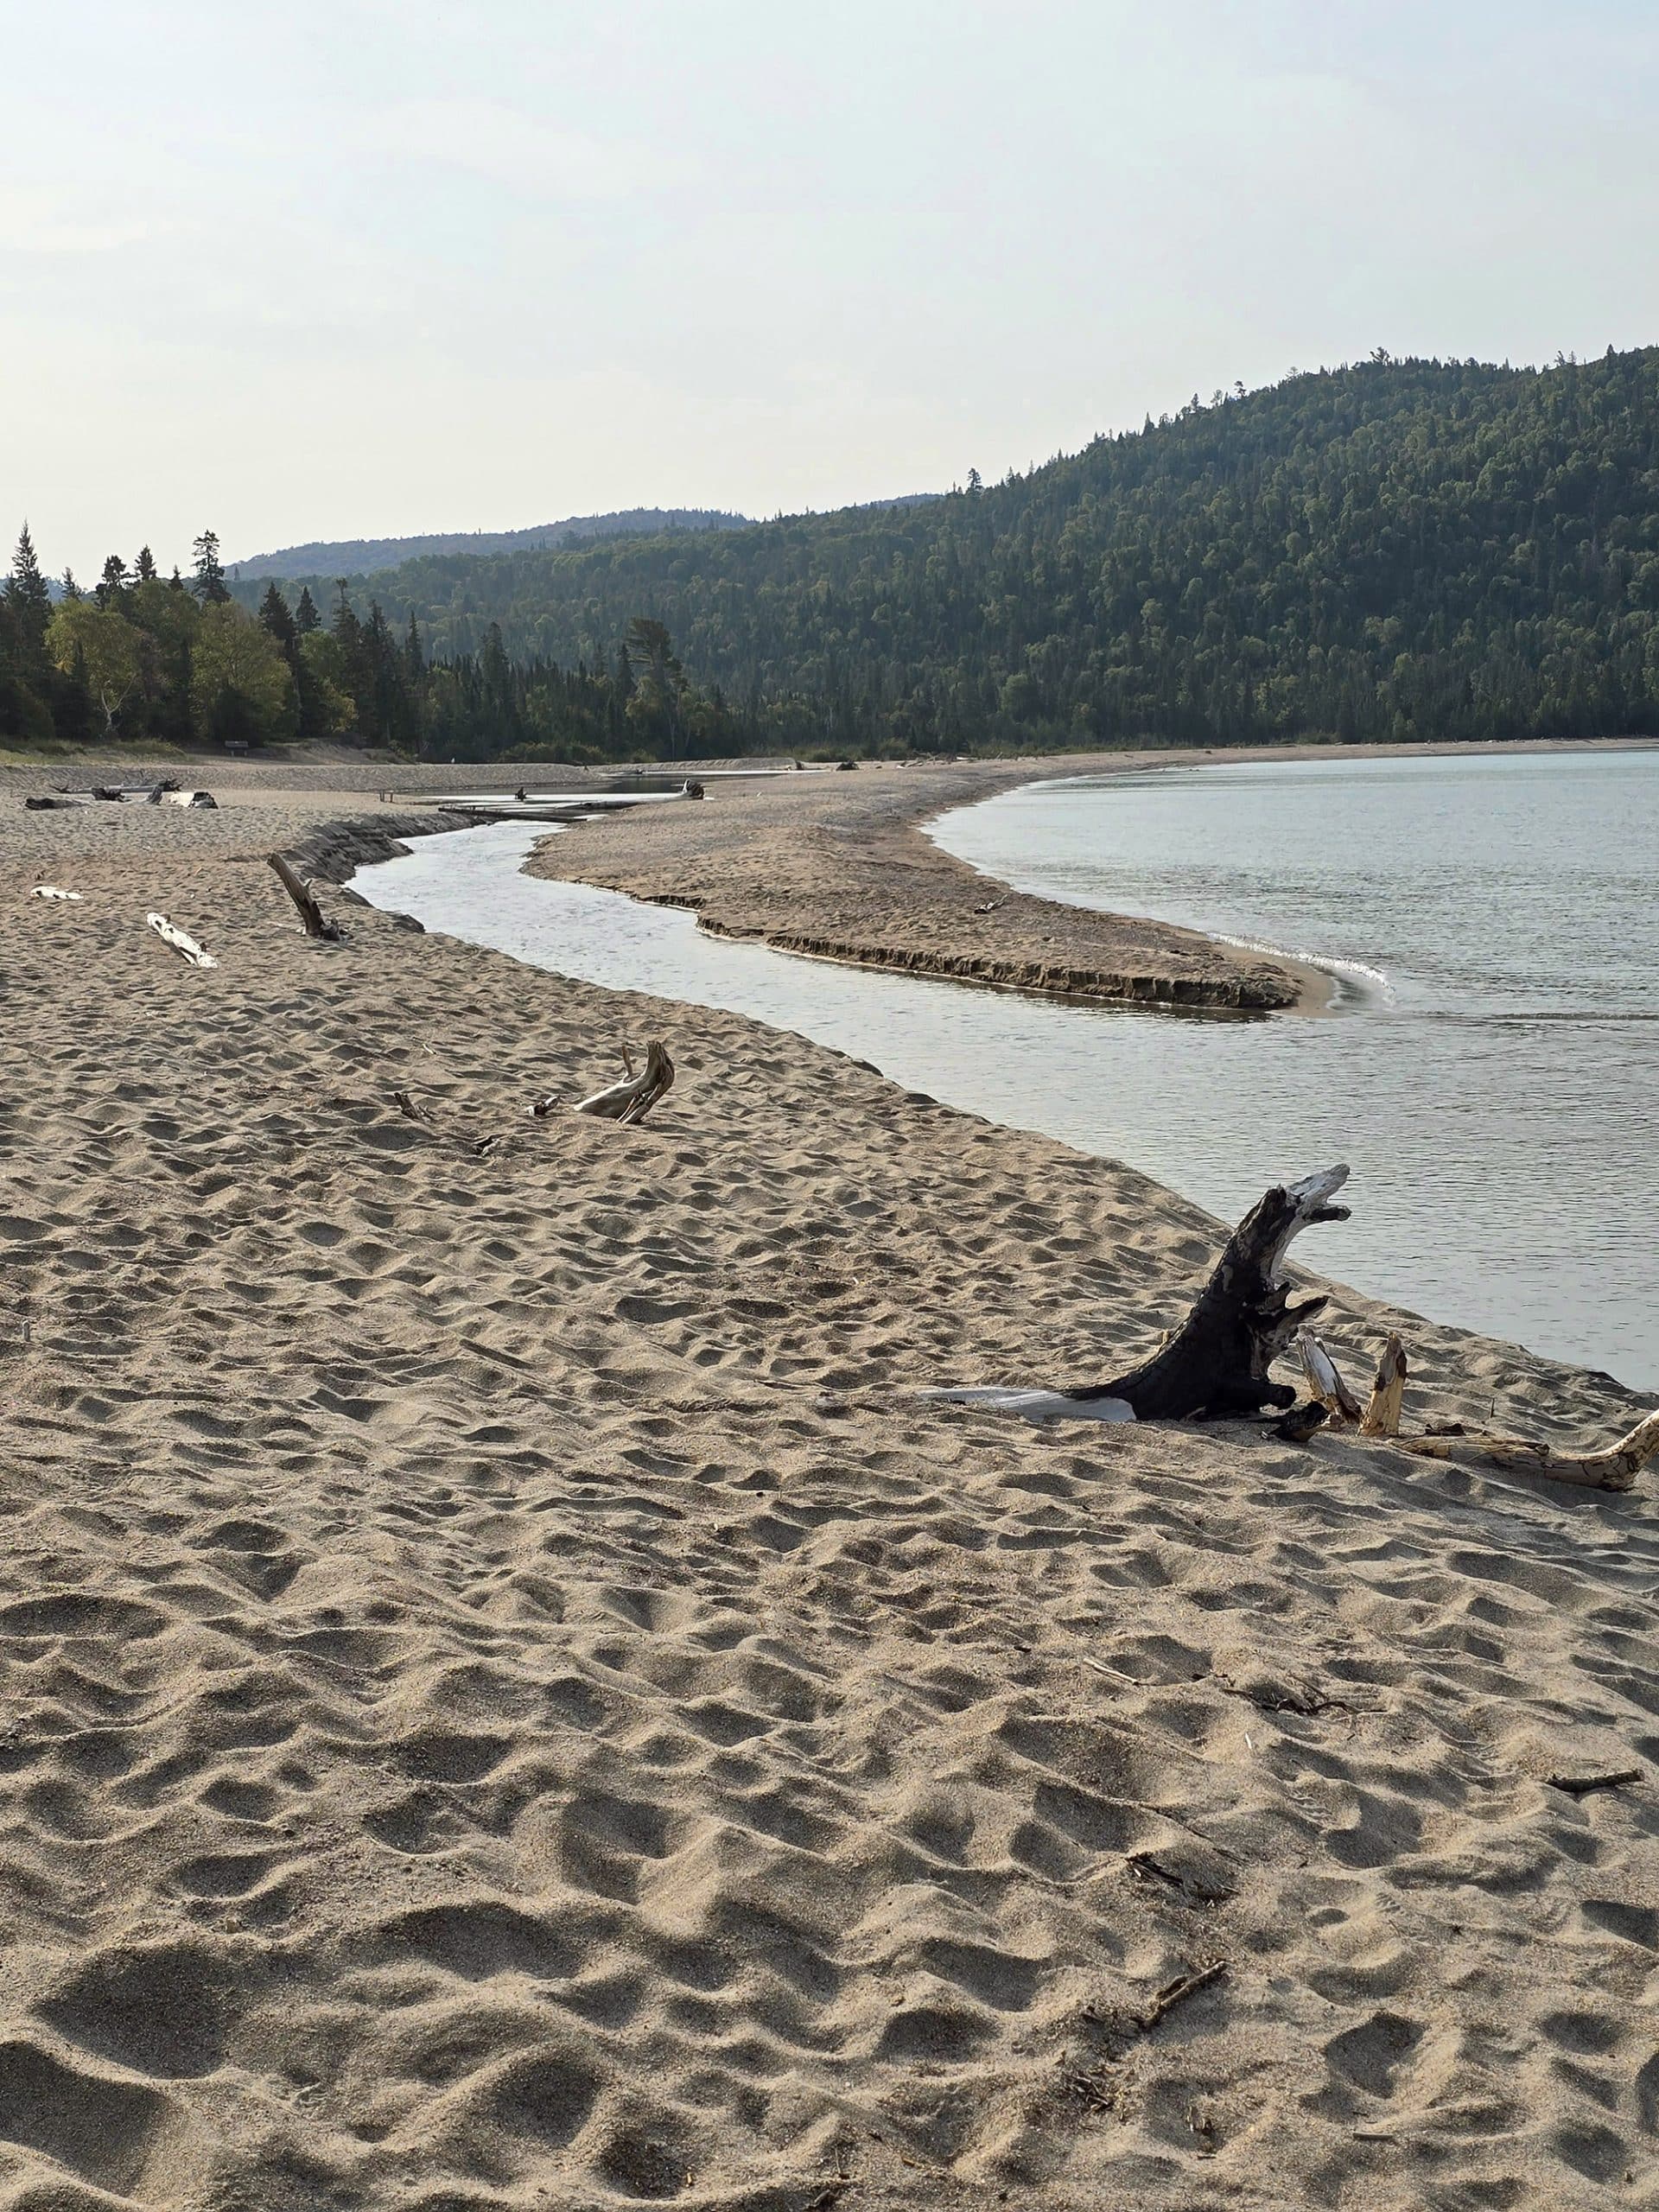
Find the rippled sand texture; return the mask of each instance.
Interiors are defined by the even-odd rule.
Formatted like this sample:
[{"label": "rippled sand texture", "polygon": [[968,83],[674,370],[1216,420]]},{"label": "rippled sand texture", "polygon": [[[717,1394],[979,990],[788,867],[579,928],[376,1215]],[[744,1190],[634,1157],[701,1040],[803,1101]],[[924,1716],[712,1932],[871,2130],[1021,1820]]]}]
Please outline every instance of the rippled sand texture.
[{"label": "rippled sand texture", "polygon": [[[1654,1496],[1588,1497],[1430,1467],[1350,1440],[1294,1449],[1247,1429],[1044,1432],[903,1397],[922,1381],[1094,1376],[1167,1325],[1213,1252],[1213,1226],[1135,1176],[908,1098],[849,1062],[729,1017],[625,1001],[350,911],[346,944],[307,946],[258,856],[283,815],[127,816],[90,859],[64,817],[5,820],[1,1198],[0,2203],[57,2212],[120,2203],[250,2212],[683,2207],[1551,2207],[1654,2202],[1659,1886]],[[1434,1410],[1611,1437],[1633,1409],[1605,1382],[1412,1321]],[[647,1029],[669,1037],[681,1082],[644,1129],[524,1115],[531,1095],[591,1089]],[[193,973],[143,928],[151,905],[208,940],[222,965]],[[1336,1339],[1369,1347],[1385,1317],[1349,1299]],[[1159,1992],[1215,1962],[1226,1970],[1151,2022]],[[1549,1783],[1631,1768],[1637,1782],[1577,1796]],[[79,907],[28,897],[43,876],[85,890]]]}]

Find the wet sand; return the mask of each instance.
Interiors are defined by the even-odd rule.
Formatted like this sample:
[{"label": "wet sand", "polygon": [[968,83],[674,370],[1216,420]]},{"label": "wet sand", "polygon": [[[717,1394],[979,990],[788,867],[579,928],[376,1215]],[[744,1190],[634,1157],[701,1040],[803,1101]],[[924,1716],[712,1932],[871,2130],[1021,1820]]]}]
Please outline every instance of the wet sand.
[{"label": "wet sand", "polygon": [[[715,2209],[1588,2207],[1655,2192],[1659,1556],[1650,1476],[1628,1497],[1427,1464],[1349,1435],[1292,1446],[1251,1427],[1045,1430],[909,1395],[926,1382],[1092,1379],[1151,1346],[1209,1270],[1219,1226],[1131,1170],[933,1106],[834,1053],[733,1016],[632,998],[532,970],[323,894],[347,939],[307,944],[264,855],[277,844],[345,866],[400,825],[346,770],[313,796],[266,771],[213,777],[225,806],[24,815],[22,775],[0,776],[0,1415],[4,1423],[0,1766],[0,2202],[30,2209],[681,2206]],[[1642,1409],[1610,1382],[1338,1293],[1329,1338],[1357,1380],[1391,1325],[1413,1356],[1408,1414],[1606,1442]],[[592,1090],[646,1033],[668,1038],[681,1078],[643,1128],[524,1111],[532,1096]],[[207,943],[219,966],[189,969],[144,926],[153,908]]]},{"label": "wet sand", "polygon": [[[918,825],[939,812],[1033,779],[1033,765],[974,764],[944,767],[867,765],[853,773],[783,778],[763,783],[710,785],[706,801],[641,808],[591,821],[541,847],[528,871],[695,910],[703,929],[791,951],[868,966],[1069,997],[1261,1011],[1325,1003],[1328,982],[1305,964],[1237,950],[1199,933],[1158,922],[1064,906],[995,883],[937,848]],[[1098,761],[1046,763],[1039,772],[1069,773]]]}]

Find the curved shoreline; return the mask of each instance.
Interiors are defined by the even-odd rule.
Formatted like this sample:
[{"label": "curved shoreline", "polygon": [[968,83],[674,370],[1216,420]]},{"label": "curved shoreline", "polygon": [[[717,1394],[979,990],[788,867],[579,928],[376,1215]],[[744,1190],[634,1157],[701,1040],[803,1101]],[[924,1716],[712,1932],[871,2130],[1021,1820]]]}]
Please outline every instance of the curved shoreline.
[{"label": "curved shoreline", "polygon": [[1229,945],[1195,929],[1060,903],[1020,891],[957,860],[925,836],[923,825],[949,810],[1051,776],[1020,767],[969,766],[924,772],[865,769],[855,789],[837,779],[790,779],[758,790],[723,789],[713,801],[610,814],[541,842],[524,865],[533,876],[576,882],[693,912],[707,933],[857,966],[1088,1001],[1243,1013],[1323,1010],[1333,995],[1332,980],[1312,964]]}]

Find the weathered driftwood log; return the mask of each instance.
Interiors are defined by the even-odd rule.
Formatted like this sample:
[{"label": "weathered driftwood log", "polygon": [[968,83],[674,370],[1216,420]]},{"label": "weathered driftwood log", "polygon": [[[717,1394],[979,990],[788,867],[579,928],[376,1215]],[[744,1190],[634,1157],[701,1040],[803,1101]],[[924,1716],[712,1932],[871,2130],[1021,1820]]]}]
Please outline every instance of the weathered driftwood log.
[{"label": "weathered driftwood log", "polygon": [[949,1389],[927,1391],[924,1395],[982,1404],[1036,1421],[1093,1419],[1109,1421],[1226,1418],[1294,1403],[1296,1390],[1269,1380],[1269,1370],[1299,1328],[1328,1304],[1320,1295],[1293,1306],[1281,1272],[1289,1246],[1303,1228],[1348,1217],[1349,1209],[1329,1203],[1348,1178],[1348,1167],[1340,1165],[1295,1184],[1270,1189],[1235,1230],[1203,1292],[1180,1326],[1141,1364],[1104,1383],[1073,1389]]},{"label": "weathered driftwood log", "polygon": [[342,934],[339,925],[326,919],[313,893],[282,854],[273,854],[269,856],[269,863],[299,912],[308,938],[315,939],[338,941]]},{"label": "weathered driftwood log", "polygon": [[149,926],[192,965],[202,969],[213,969],[219,964],[216,958],[188,934],[175,927],[165,916],[157,912],[150,912],[146,918]]},{"label": "weathered driftwood log", "polygon": [[1560,1452],[1548,1443],[1471,1433],[1394,1439],[1400,1448],[1415,1456],[1451,1463],[1471,1458],[1515,1471],[1541,1473],[1553,1480],[1574,1485],[1622,1491],[1630,1490],[1644,1466],[1659,1453],[1659,1411],[1655,1411],[1611,1447],[1587,1453]]},{"label": "weathered driftwood log", "polygon": [[1357,1425],[1362,1418],[1361,1408],[1344,1382],[1326,1347],[1313,1332],[1305,1327],[1298,1331],[1294,1340],[1312,1395],[1332,1419]]},{"label": "weathered driftwood log", "polygon": [[1399,1432],[1408,1365],[1399,1337],[1390,1334],[1380,1356],[1371,1394],[1361,1423],[1361,1433],[1370,1437],[1394,1438]]},{"label": "weathered driftwood log", "polygon": [[639,1123],[673,1084],[676,1071],[666,1049],[658,1039],[649,1040],[644,1071],[579,1102],[574,1110],[579,1114],[611,1119],[621,1123]]}]

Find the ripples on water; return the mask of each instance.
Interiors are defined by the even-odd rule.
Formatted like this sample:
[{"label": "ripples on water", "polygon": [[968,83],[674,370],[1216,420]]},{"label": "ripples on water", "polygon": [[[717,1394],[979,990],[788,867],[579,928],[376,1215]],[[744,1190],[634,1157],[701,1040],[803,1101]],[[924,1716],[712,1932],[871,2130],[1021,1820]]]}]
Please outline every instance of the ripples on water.
[{"label": "ripples on water", "polygon": [[1373,1294],[1645,1383],[1659,1381],[1659,1241],[1653,1216],[1652,1023],[1659,1011],[1659,753],[1224,765],[1031,785],[944,818],[933,830],[942,846],[1005,880],[1070,902],[1153,915],[1318,959],[1340,978],[1338,1009],[1327,1019],[1207,1017],[1086,1007],[810,962],[702,936],[690,914],[516,873],[542,830],[509,823],[421,842],[409,858],[359,873],[358,888],[438,928],[593,982],[728,1008],[818,1038],[951,1103],[1131,1163],[1230,1218],[1273,1180],[1344,1157],[1354,1165],[1353,1221],[1322,1233],[1319,1264]]}]

